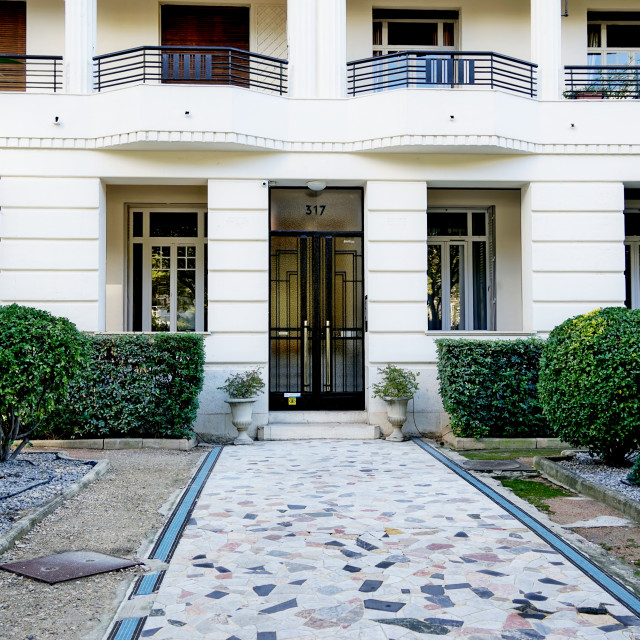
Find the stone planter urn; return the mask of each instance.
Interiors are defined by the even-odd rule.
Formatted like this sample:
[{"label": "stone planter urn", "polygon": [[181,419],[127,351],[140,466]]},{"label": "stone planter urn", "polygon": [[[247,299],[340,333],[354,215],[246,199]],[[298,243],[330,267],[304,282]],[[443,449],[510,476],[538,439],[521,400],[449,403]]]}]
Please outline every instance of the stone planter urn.
[{"label": "stone planter urn", "polygon": [[387,420],[392,425],[393,429],[392,433],[386,437],[386,441],[399,442],[404,441],[405,438],[402,432],[402,427],[407,418],[407,406],[411,398],[407,397],[394,398],[386,397],[384,399],[387,405]]},{"label": "stone planter urn", "polygon": [[233,398],[224,401],[230,405],[232,423],[239,433],[233,444],[236,445],[242,445],[253,444],[253,441],[247,432],[252,422],[252,416],[253,406],[258,397],[250,398]]}]

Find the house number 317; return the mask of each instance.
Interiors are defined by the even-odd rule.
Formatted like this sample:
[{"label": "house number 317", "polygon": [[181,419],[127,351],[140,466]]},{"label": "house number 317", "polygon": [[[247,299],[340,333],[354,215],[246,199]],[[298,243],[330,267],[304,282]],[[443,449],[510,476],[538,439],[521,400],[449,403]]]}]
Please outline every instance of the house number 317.
[{"label": "house number 317", "polygon": [[310,205],[306,204],[306,215],[313,215],[322,216],[326,209],[326,205]]}]

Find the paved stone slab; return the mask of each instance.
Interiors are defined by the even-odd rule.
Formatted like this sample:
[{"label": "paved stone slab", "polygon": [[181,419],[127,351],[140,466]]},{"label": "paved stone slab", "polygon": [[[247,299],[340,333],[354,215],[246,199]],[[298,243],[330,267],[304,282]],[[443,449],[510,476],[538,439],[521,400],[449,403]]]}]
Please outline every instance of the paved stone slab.
[{"label": "paved stone slab", "polygon": [[154,602],[143,636],[158,640],[279,640],[340,638],[347,640],[403,640],[441,635],[457,639],[575,638],[580,639],[631,640],[639,631],[636,617],[523,525],[411,442],[393,444],[376,441],[306,441],[302,442],[258,442],[252,447],[226,447],[204,489]]}]

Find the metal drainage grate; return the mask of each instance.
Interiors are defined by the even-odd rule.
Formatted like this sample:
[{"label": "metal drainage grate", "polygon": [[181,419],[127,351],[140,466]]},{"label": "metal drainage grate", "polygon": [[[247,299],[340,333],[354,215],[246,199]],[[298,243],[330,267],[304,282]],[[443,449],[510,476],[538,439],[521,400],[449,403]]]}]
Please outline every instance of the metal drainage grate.
[{"label": "metal drainage grate", "polygon": [[167,563],[173,555],[199,496],[219,457],[223,447],[215,447],[207,456],[201,465],[196,474],[186,489],[155,544],[149,555],[149,559],[156,559]]},{"label": "metal drainage grate", "polygon": [[137,640],[140,636],[142,630],[147,619],[147,616],[140,618],[134,618],[124,619],[116,622],[106,640]]},{"label": "metal drainage grate", "polygon": [[135,566],[141,563],[90,551],[74,551],[23,561],[18,561],[0,565],[4,570],[52,584]]},{"label": "metal drainage grate", "polygon": [[129,598],[131,599],[137,596],[146,595],[157,593],[167,571],[163,570],[146,575],[137,578]]}]

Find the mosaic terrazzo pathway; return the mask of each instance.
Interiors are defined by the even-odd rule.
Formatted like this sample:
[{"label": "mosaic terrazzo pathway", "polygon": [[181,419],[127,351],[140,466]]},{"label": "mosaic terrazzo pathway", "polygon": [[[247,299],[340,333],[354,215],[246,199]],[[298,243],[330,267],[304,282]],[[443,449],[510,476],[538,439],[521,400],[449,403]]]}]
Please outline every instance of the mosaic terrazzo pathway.
[{"label": "mosaic terrazzo pathway", "polygon": [[510,515],[411,442],[298,441],[294,442],[259,442],[251,447],[226,447],[203,490],[165,576],[141,636],[158,640],[282,640],[338,638],[346,640],[400,640],[441,637],[475,640],[533,640],[571,638],[618,640],[640,638],[640,620]]}]

